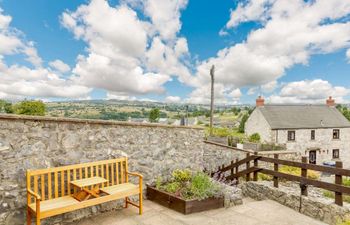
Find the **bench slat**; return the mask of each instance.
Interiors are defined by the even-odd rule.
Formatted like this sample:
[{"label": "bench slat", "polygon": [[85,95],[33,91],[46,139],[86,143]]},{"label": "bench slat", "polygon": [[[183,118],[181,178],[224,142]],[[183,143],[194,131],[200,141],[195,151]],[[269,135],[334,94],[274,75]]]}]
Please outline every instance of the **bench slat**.
[{"label": "bench slat", "polygon": [[56,170],[54,173],[54,186],[55,198],[58,198],[58,173]]},{"label": "bench slat", "polygon": [[44,200],[45,200],[45,174],[42,174],[41,177],[41,199]]},{"label": "bench slat", "polygon": [[48,199],[51,199],[52,197],[52,177],[51,173],[52,172],[48,173]]}]

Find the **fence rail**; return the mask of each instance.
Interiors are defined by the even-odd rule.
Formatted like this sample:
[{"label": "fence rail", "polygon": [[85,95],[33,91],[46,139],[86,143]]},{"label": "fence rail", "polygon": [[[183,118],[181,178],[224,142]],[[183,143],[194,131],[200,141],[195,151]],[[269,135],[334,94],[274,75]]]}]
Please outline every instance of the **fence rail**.
[{"label": "fence rail", "polygon": [[[238,178],[245,176],[246,181],[250,181],[253,173],[253,180],[258,181],[258,173],[269,175],[273,177],[274,187],[278,188],[279,184],[279,179],[283,179],[300,183],[301,194],[307,196],[308,192],[306,186],[310,185],[336,193],[335,194],[335,204],[342,206],[343,204],[343,194],[350,195],[350,187],[344,186],[342,183],[342,176],[350,176],[350,170],[344,169],[341,161],[336,162],[336,167],[325,166],[306,163],[308,162],[307,157],[302,157],[302,162],[291,161],[287,160],[278,159],[278,154],[275,154],[273,158],[261,156],[256,151],[253,156],[247,152],[247,157],[241,160],[231,161],[231,164],[227,166],[223,165],[217,169],[219,170],[211,175],[217,173],[224,174],[226,180],[231,180],[236,179],[238,182]],[[335,182],[332,183],[311,179],[307,177],[308,170],[312,170],[320,172],[324,172],[335,175]],[[300,168],[301,172],[300,176],[279,172],[279,165],[285,165]],[[259,167],[259,161],[273,164],[273,170]],[[245,169],[240,171],[239,168],[245,165]],[[230,174],[226,176],[227,172]]]}]

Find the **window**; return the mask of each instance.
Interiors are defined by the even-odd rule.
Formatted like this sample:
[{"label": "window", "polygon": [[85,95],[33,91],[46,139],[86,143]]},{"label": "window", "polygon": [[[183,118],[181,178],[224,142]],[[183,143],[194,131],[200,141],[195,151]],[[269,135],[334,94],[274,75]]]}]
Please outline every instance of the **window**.
[{"label": "window", "polygon": [[340,130],[338,129],[334,129],[333,132],[333,139],[339,139],[340,137]]},{"label": "window", "polygon": [[288,131],[288,141],[295,141],[295,131]]},{"label": "window", "polygon": [[311,130],[311,140],[315,140],[315,130]]},{"label": "window", "polygon": [[339,149],[333,149],[333,159],[339,159]]}]

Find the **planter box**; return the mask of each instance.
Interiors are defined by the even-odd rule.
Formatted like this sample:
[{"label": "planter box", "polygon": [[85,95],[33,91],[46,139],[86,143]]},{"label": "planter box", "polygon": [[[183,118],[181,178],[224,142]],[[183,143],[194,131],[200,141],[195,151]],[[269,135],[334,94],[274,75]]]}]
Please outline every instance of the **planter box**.
[{"label": "planter box", "polygon": [[207,210],[220,208],[224,207],[224,198],[210,198],[202,200],[185,200],[178,197],[174,195],[157,189],[151,186],[147,186],[147,199],[158,203],[159,204],[179,212],[185,214],[189,214],[197,212],[205,211]]}]

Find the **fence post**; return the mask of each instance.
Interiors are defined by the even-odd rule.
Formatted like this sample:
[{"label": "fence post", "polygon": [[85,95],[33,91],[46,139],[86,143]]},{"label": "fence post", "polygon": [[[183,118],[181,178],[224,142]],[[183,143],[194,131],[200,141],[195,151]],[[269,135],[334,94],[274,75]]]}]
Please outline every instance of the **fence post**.
[{"label": "fence post", "polygon": [[[307,186],[305,184],[301,184],[301,194],[305,196],[309,195],[308,194]],[[307,178],[307,169],[302,168],[301,171],[301,175],[303,178]],[[303,156],[302,159],[302,163],[307,163],[307,157]]]},{"label": "fence post", "polygon": [[[343,197],[341,192],[335,192],[335,204],[340,205],[338,206],[343,206]],[[342,185],[342,176],[337,174],[335,176],[335,184]],[[336,164],[336,168],[341,168],[342,170],[343,166],[343,163],[341,161],[337,161]]]},{"label": "fence post", "polygon": [[[250,181],[250,173],[247,173],[246,176],[246,180],[247,182]],[[249,160],[246,164],[246,169],[247,171],[250,167],[250,162]],[[250,153],[247,153],[247,157],[251,156],[250,155]]]},{"label": "fence post", "polygon": [[[279,184],[278,186],[278,177],[274,176],[273,179],[274,187],[277,188],[278,188]],[[279,165],[276,163],[274,163],[274,171],[277,172],[278,172],[279,169]],[[274,154],[274,159],[278,159],[279,155],[278,154]]]},{"label": "fence post", "polygon": [[[235,174],[238,174],[239,170],[239,166],[237,165],[235,168]],[[237,185],[239,182],[239,177],[237,177],[236,179],[237,181]],[[237,157],[235,162],[237,163],[239,160]]]},{"label": "fence post", "polygon": [[[259,172],[255,171],[253,173],[253,179],[254,181],[258,181],[258,173]],[[258,166],[258,160],[256,157],[254,160],[254,167],[257,168]],[[258,152],[254,152],[254,155],[257,156],[258,156]]]},{"label": "fence post", "polygon": [[231,176],[233,176],[234,172],[234,168],[232,166],[234,163],[233,159],[232,161],[231,159],[231,169],[230,173],[231,171]]}]

